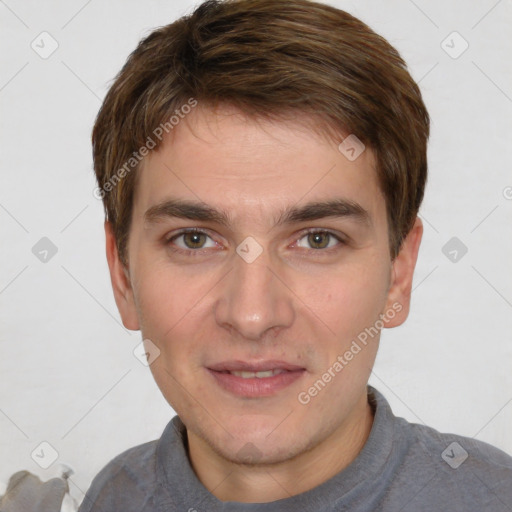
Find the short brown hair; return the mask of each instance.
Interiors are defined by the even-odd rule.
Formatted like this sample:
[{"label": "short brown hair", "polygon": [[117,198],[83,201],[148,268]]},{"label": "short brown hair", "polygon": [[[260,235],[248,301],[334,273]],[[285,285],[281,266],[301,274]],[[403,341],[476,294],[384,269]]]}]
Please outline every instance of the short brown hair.
[{"label": "short brown hair", "polygon": [[94,167],[107,219],[112,223],[120,258],[127,264],[126,246],[130,227],[137,170],[140,156],[137,150],[146,146],[151,138],[156,148],[160,143],[152,134],[191,100],[210,106],[228,104],[254,118],[282,119],[289,113],[300,111],[320,120],[320,130],[341,143],[341,134],[354,134],[375,153],[378,180],[386,201],[391,258],[395,257],[413,224],[423,197],[427,173],[427,142],[429,134],[429,117],[419,90],[396,49],[362,22],[342,10],[309,0],[208,0],[199,5],[192,13],[152,32],[139,43],[117,76],[106,97],[96,119],[92,135]]}]

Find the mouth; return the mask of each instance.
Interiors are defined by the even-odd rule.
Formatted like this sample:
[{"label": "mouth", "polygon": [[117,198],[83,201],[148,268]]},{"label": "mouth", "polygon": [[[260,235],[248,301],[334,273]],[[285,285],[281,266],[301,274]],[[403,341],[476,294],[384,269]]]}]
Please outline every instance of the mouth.
[{"label": "mouth", "polygon": [[229,361],[207,367],[208,372],[212,375],[216,384],[226,391],[240,397],[252,398],[273,396],[299,379],[306,373],[307,369],[281,361],[262,361],[257,363],[253,363],[241,361]]},{"label": "mouth", "polygon": [[232,375],[246,379],[251,378],[266,378],[283,373],[287,370],[277,369],[266,370],[262,371],[226,371],[220,373],[229,373]]}]

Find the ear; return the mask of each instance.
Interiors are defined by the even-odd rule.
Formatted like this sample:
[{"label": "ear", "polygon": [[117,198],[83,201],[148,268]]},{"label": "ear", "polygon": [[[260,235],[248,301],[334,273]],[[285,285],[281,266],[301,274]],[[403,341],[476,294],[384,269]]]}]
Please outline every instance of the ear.
[{"label": "ear", "polygon": [[405,321],[409,314],[411,293],[412,289],[413,276],[423,232],[423,225],[421,219],[417,217],[415,223],[405,239],[399,253],[396,257],[392,264],[391,275],[391,280],[388,292],[385,311],[394,311],[395,315],[391,319],[391,315],[385,315],[384,322],[386,328],[395,327],[400,325]]},{"label": "ear", "polygon": [[128,330],[140,330],[137,312],[135,305],[134,297],[128,269],[120,260],[114,235],[111,223],[107,221],[104,223],[106,239],[106,253],[115,300],[124,325]]}]

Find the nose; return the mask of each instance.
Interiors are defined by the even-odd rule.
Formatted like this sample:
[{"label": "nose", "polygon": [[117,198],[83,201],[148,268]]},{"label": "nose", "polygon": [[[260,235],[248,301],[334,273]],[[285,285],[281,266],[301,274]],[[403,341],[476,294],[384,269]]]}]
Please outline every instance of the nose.
[{"label": "nose", "polygon": [[292,300],[293,295],[290,289],[286,286],[284,276],[280,276],[278,271],[271,267],[271,263],[267,252],[263,251],[256,260],[249,263],[237,255],[234,258],[234,268],[227,275],[214,308],[215,316],[218,325],[229,330],[232,335],[234,330],[241,339],[257,341],[262,339],[266,333],[277,334],[280,330],[292,326],[294,319],[294,310]]}]

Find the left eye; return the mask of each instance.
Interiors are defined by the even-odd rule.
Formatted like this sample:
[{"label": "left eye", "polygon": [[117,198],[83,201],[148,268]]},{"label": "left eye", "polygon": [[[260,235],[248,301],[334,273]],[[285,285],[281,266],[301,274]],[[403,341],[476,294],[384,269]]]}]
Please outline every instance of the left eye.
[{"label": "left eye", "polygon": [[[298,247],[302,247],[316,249],[323,249],[330,248],[336,245],[342,241],[332,233],[327,231],[317,231],[315,232],[310,232],[301,237],[297,243]],[[300,241],[306,239],[306,243],[309,244],[309,247],[300,244]]]}]

